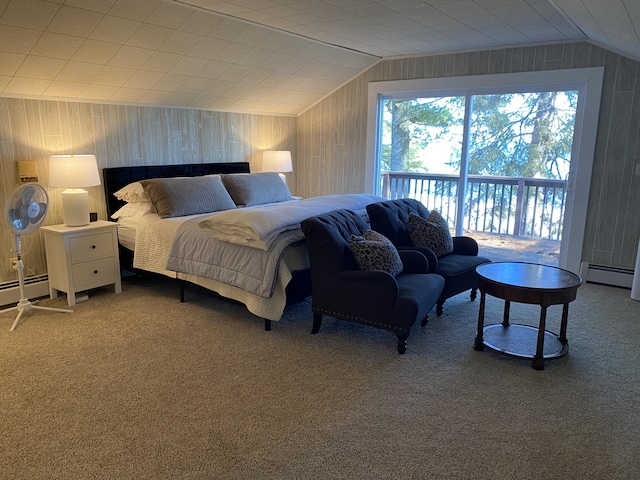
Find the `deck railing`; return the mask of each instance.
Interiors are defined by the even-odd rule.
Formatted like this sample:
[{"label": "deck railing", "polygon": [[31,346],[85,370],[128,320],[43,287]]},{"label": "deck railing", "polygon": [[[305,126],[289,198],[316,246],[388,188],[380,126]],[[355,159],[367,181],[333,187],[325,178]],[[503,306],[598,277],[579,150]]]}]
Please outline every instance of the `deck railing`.
[{"label": "deck railing", "polygon": [[[561,240],[562,226],[566,197],[565,181],[561,180],[469,175],[467,179],[467,191],[465,197],[465,216],[463,220],[463,229],[557,240]],[[396,172],[384,172],[382,176],[382,195],[389,199],[406,198],[414,198],[420,201],[429,209],[436,209],[446,218],[450,225],[457,225],[457,197],[459,178],[455,175]]]}]

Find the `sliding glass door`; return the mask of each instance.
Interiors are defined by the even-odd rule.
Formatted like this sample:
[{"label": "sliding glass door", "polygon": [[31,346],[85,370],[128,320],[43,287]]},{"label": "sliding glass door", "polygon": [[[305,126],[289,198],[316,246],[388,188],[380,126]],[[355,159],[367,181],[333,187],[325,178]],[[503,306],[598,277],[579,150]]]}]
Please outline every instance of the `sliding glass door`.
[{"label": "sliding glass door", "polygon": [[577,91],[547,91],[543,92],[507,93],[443,97],[400,99],[382,97],[380,107],[383,117],[382,143],[380,165],[383,194],[389,198],[408,197],[417,198],[429,207],[439,210],[456,229],[560,240],[562,236],[562,223],[565,204],[565,183],[570,167],[577,100]]},{"label": "sliding glass door", "polygon": [[588,198],[594,140],[584,134],[595,135],[597,119],[587,118],[584,113],[598,111],[602,69],[583,69],[578,71],[541,72],[370,84],[369,104],[370,110],[367,155],[369,161],[367,174],[372,183],[372,191],[390,198],[410,197],[418,199],[430,209],[438,209],[459,235],[474,232],[486,232],[561,241],[559,265],[578,271],[581,252],[567,256],[571,236],[581,247],[586,207],[575,203],[578,198]]},{"label": "sliding glass door", "polygon": [[406,99],[389,98],[383,97],[379,107],[382,113],[382,135],[379,164],[380,168],[379,176],[382,195],[391,198],[411,197],[417,199],[432,209],[437,209],[448,221],[450,225],[456,225],[457,213],[459,176],[461,171],[460,147],[463,141],[464,103],[466,97],[426,97]]}]

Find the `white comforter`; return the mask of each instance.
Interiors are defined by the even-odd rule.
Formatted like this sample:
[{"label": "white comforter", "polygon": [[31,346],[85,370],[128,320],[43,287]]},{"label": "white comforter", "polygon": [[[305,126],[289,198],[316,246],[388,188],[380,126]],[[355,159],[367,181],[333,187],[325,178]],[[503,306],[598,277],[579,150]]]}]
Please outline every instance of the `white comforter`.
[{"label": "white comforter", "polygon": [[[180,278],[196,284],[244,304],[250,312],[261,318],[276,321],[280,320],[286,304],[286,287],[292,277],[292,271],[308,268],[308,258],[303,242],[293,245],[284,252],[278,268],[276,286],[264,281],[260,286],[262,296],[248,291],[258,286],[256,281],[251,279],[251,275],[246,276],[240,275],[231,283],[223,277],[230,273],[230,269],[223,265],[216,269],[217,275],[203,277],[180,273],[167,269],[169,254],[177,233],[184,224],[204,218],[209,214],[162,219],[154,213],[138,219],[135,242],[134,268],[165,275],[172,278]],[[243,250],[255,257],[261,257],[274,251],[274,247],[268,252],[211,239],[219,244],[222,250],[232,249]],[[235,253],[222,255],[225,260],[231,262],[232,268],[237,268],[242,262],[234,261]],[[287,232],[287,236],[301,234],[300,231]],[[245,286],[237,286],[239,281],[246,281]],[[196,222],[196,228],[204,235],[208,234],[198,227]],[[263,278],[270,278],[265,270]],[[251,262],[255,272],[256,261]],[[268,292],[274,293],[267,299]],[[203,250],[195,247],[194,251]]]},{"label": "white comforter", "polygon": [[[282,204],[239,209],[209,214],[163,219],[154,214],[146,215],[140,219],[136,232],[134,266],[141,269],[193,281],[230,298],[240,301],[255,315],[272,320],[279,320],[286,304],[285,288],[291,277],[291,271],[309,267],[303,241],[304,237],[299,227],[301,222],[308,217],[340,208],[348,208],[360,214],[366,213],[366,205],[385,199],[372,195],[336,195],[288,202]],[[243,225],[232,222],[234,230],[241,231],[240,245],[218,239],[199,226],[199,222],[219,216],[229,217],[234,216],[240,221],[250,221]],[[282,210],[296,205],[297,216],[286,217]],[[258,244],[268,248],[250,248]],[[262,214],[270,221],[262,221]]]},{"label": "white comforter", "polygon": [[385,201],[384,197],[368,194],[345,194],[341,195],[328,195],[271,205],[267,209],[263,206],[257,207],[250,207],[219,212],[200,221],[200,227],[218,239],[239,245],[248,246],[263,250],[269,250],[278,235],[287,231],[299,229],[301,222],[307,218],[338,209],[347,209],[361,214],[365,213],[367,204]]}]

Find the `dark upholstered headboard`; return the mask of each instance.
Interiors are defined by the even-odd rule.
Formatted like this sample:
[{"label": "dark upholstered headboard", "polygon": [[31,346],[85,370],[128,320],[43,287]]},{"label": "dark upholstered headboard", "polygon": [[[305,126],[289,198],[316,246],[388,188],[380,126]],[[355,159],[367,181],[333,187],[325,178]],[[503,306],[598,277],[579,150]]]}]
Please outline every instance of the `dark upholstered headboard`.
[{"label": "dark upholstered headboard", "polygon": [[145,179],[196,176],[214,174],[249,173],[251,168],[248,162],[228,162],[226,163],[213,163],[166,165],[116,167],[103,169],[103,182],[107,207],[107,216],[109,220],[112,214],[125,204],[116,198],[112,193],[133,182]]}]

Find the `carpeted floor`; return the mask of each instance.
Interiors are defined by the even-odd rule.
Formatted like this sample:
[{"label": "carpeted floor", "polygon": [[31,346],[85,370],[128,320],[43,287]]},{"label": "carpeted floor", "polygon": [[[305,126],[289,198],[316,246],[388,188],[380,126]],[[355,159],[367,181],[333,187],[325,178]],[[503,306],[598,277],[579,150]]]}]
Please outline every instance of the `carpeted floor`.
[{"label": "carpeted floor", "polygon": [[[589,479],[640,479],[640,303],[629,299],[629,290],[590,284],[581,287],[569,313],[569,355],[546,363],[545,371],[533,371],[530,362],[472,348],[479,305],[463,294],[447,301],[444,314],[413,330],[406,355],[398,355],[394,334],[328,318],[318,335],[311,335],[310,300],[289,308],[270,333],[244,307],[196,291],[187,293],[187,303],[179,304],[173,283],[132,279],[124,283],[122,295],[114,295],[111,288],[98,289],[71,314],[29,311],[13,333],[9,333],[14,314],[0,316],[0,479]],[[537,322],[539,310],[531,306],[512,304],[512,320]],[[501,321],[502,302],[488,297],[486,317]],[[562,307],[551,307],[548,314],[549,329],[556,332]],[[41,301],[44,306],[65,307],[65,298]]]}]

